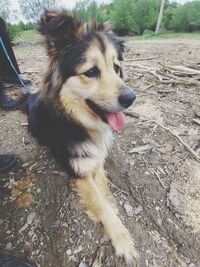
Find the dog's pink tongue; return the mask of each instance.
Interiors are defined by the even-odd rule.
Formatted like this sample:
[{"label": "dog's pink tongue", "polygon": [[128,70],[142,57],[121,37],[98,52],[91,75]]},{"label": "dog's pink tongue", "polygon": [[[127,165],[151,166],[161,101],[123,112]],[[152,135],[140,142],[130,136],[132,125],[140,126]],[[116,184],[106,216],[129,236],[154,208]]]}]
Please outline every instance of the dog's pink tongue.
[{"label": "dog's pink tongue", "polygon": [[125,124],[125,115],[123,113],[119,112],[117,113],[106,113],[105,115],[107,119],[107,121],[110,125],[114,131],[118,131],[124,128]]}]

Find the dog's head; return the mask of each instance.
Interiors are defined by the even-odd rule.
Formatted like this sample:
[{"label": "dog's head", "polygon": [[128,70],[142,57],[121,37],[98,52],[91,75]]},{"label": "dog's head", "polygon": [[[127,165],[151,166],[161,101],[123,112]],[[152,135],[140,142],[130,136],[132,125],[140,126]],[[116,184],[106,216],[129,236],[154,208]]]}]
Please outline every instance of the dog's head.
[{"label": "dog's head", "polygon": [[75,101],[81,105],[82,102],[86,103],[89,108],[95,113],[99,115],[102,119],[110,123],[113,128],[121,128],[115,125],[117,120],[118,124],[123,124],[123,119],[119,113],[129,107],[135,99],[134,93],[123,81],[123,73],[122,64],[124,47],[123,42],[118,39],[113,33],[108,25],[93,23],[86,24],[81,22],[75,15],[67,11],[58,12],[54,11],[46,11],[41,20],[39,26],[39,31],[45,36],[48,55],[49,57],[49,69],[45,81],[46,85],[44,91],[46,98],[59,99],[63,106],[67,107],[66,103],[70,101]]}]

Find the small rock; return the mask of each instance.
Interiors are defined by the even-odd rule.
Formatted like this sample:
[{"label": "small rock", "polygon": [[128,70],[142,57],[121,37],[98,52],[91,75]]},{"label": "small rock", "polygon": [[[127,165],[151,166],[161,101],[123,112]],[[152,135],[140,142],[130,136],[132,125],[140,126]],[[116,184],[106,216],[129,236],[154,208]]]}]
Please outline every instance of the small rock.
[{"label": "small rock", "polygon": [[41,193],[41,189],[39,188],[37,188],[37,193]]},{"label": "small rock", "polygon": [[59,172],[55,170],[51,172],[54,174],[59,175]]},{"label": "small rock", "polygon": [[89,266],[86,262],[82,261],[81,261],[79,265],[79,267],[89,267]]},{"label": "small rock", "polygon": [[6,248],[4,249],[8,250],[11,250],[12,248],[12,244],[13,243],[9,242],[6,244]]},{"label": "small rock", "polygon": [[124,204],[124,208],[128,216],[131,217],[134,215],[133,207],[127,202]]},{"label": "small rock", "polygon": [[172,206],[176,213],[178,213],[182,215],[184,215],[185,209],[184,211],[185,203],[185,199],[184,192],[181,186],[182,185],[177,184],[176,182],[172,182],[170,186],[170,190],[168,196],[168,205]]},{"label": "small rock", "polygon": [[62,225],[67,228],[69,227],[67,223],[65,222],[64,221]]},{"label": "small rock", "polygon": [[84,248],[80,245],[79,247],[78,245],[78,248],[74,250],[74,254],[76,254],[82,251],[83,249]]},{"label": "small rock", "polygon": [[141,206],[139,206],[133,210],[134,214],[135,215],[136,215],[143,211],[143,207]]},{"label": "small rock", "polygon": [[101,237],[100,240],[100,244],[101,244],[108,241],[108,237],[105,235]]},{"label": "small rock", "polygon": [[137,141],[131,141],[132,146],[133,145],[137,145]]},{"label": "small rock", "polygon": [[20,234],[27,229],[30,224],[32,224],[33,221],[36,215],[36,214],[37,213],[34,212],[30,213],[27,217],[27,222],[20,228],[19,233]]},{"label": "small rock", "polygon": [[72,253],[71,249],[68,249],[66,252],[66,253],[69,257]]},{"label": "small rock", "polygon": [[120,199],[119,203],[122,207],[123,204],[123,201],[121,200]]},{"label": "small rock", "polygon": [[132,158],[128,159],[125,159],[125,162],[129,164],[131,167],[135,165],[135,163],[134,159],[130,159]]},{"label": "small rock", "polygon": [[33,212],[29,214],[27,218],[27,224],[30,224],[28,225],[32,224],[33,221],[36,215],[36,214],[37,213]]},{"label": "small rock", "polygon": [[29,166],[29,163],[27,162],[21,165],[23,166],[21,167],[25,168]]}]

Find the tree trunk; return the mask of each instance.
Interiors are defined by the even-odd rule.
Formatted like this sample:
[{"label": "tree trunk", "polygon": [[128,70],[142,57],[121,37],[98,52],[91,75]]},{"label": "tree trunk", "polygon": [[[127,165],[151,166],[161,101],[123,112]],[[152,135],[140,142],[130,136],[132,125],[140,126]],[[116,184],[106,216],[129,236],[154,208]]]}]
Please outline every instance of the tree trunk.
[{"label": "tree trunk", "polygon": [[160,10],[158,18],[157,23],[155,34],[158,34],[160,30],[161,20],[162,22],[163,13],[165,2],[165,0],[161,0]]}]

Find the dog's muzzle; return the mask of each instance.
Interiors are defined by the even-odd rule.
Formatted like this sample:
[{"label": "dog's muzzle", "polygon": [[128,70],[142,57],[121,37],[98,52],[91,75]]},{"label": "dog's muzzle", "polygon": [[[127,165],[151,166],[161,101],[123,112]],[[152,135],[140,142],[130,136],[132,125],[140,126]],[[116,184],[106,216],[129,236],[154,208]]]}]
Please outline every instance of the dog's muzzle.
[{"label": "dog's muzzle", "polygon": [[127,108],[132,105],[132,104],[136,98],[136,96],[132,90],[133,89],[128,88],[130,87],[124,86],[121,89],[121,94],[118,98],[118,100],[119,104],[125,108]]}]

